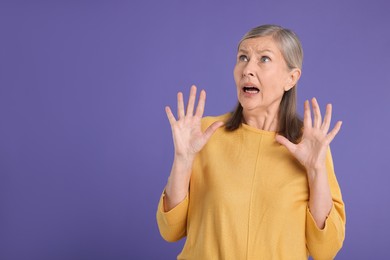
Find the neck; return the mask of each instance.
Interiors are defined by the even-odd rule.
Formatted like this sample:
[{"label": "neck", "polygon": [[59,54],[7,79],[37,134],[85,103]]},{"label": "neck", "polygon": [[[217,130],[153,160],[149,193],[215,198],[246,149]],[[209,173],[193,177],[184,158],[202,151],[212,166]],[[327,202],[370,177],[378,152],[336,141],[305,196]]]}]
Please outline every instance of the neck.
[{"label": "neck", "polygon": [[261,111],[254,111],[246,110],[244,107],[243,111],[243,115],[245,123],[250,126],[263,130],[276,132],[278,129],[278,117],[279,109],[272,109]]}]

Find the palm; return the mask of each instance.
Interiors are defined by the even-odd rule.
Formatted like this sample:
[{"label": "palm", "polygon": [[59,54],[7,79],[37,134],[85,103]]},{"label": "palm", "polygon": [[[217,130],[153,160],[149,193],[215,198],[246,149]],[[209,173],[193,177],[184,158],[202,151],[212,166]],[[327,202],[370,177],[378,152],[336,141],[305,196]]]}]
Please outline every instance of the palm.
[{"label": "palm", "polygon": [[176,155],[190,158],[200,151],[217,128],[224,124],[221,122],[216,122],[207,128],[205,132],[202,131],[201,126],[201,120],[203,115],[205,103],[206,95],[205,91],[202,90],[200,94],[198,104],[194,114],[194,108],[196,96],[196,87],[192,86],[186,112],[184,108],[183,96],[181,92],[178,93],[177,102],[178,100],[178,119],[176,120],[169,107],[166,107],[167,116],[171,125]]},{"label": "palm", "polygon": [[192,117],[194,118],[188,118],[181,120],[176,121],[171,127],[172,127],[175,149],[176,154],[195,154],[200,151],[204,144],[204,140],[202,139],[203,135],[201,128],[200,119]]},{"label": "palm", "polygon": [[321,113],[316,99],[313,99],[312,102],[314,117],[313,121],[311,118],[311,113],[309,103],[308,101],[305,102],[304,121],[304,126],[303,135],[301,141],[297,144],[292,143],[284,137],[279,135],[276,139],[279,143],[285,145],[295,158],[307,169],[317,168],[323,166],[325,162],[326,152],[329,145],[339,131],[341,126],[341,121],[337,122],[334,128],[328,133],[330,126],[332,108],[330,104],[327,105],[325,116],[323,122],[322,120]]}]

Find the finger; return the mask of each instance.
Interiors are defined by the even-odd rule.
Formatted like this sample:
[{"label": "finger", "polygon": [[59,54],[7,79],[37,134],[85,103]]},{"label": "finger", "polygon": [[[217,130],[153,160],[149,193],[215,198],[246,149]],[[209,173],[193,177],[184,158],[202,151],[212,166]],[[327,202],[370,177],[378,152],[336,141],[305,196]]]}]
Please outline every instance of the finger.
[{"label": "finger", "polygon": [[178,118],[179,120],[185,116],[184,109],[183,93],[181,92],[180,91],[177,95],[177,106]]},{"label": "finger", "polygon": [[194,85],[192,85],[190,92],[190,94],[187,106],[187,111],[186,115],[188,116],[192,116],[193,114],[194,107],[196,96],[196,86]]},{"label": "finger", "polygon": [[326,138],[327,138],[328,145],[329,144],[330,144],[338,133],[341,128],[342,122],[343,121],[338,121],[335,126],[329,133]]},{"label": "finger", "polygon": [[166,114],[169,121],[171,125],[176,122],[176,120],[169,106],[166,106],[165,109]]},{"label": "finger", "polygon": [[310,107],[309,102],[307,99],[304,103],[304,128],[312,128],[312,123]]},{"label": "finger", "polygon": [[199,99],[195,115],[196,116],[200,118],[203,116],[205,104],[206,97],[206,93],[203,89],[200,93]]},{"label": "finger", "polygon": [[332,113],[332,106],[331,104],[327,104],[326,111],[324,118],[323,124],[322,124],[321,128],[326,134],[329,130],[331,121]]},{"label": "finger", "polygon": [[312,105],[314,117],[314,122],[313,127],[316,128],[320,128],[320,127],[322,123],[322,118],[319,106],[317,101],[316,98],[313,98],[312,101]]},{"label": "finger", "polygon": [[275,140],[282,145],[283,145],[292,153],[294,153],[295,152],[296,144],[295,144],[291,142],[285,137],[281,135],[276,135]]},{"label": "finger", "polygon": [[215,122],[208,127],[204,133],[203,136],[204,141],[207,142],[207,141],[215,132],[218,128],[224,125],[224,122],[220,121],[216,121],[218,122]]}]

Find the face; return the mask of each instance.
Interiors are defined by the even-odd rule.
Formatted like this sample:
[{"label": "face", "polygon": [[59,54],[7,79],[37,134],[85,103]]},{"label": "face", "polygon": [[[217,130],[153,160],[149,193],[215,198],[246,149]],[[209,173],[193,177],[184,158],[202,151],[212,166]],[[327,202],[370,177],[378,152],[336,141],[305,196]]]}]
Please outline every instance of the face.
[{"label": "face", "polygon": [[274,111],[278,110],[280,102],[283,96],[284,92],[288,90],[294,86],[300,75],[300,69],[289,70],[282,54],[271,36],[260,37],[243,40],[239,47],[236,64],[234,70],[234,77],[237,89],[238,100],[245,110],[243,111],[266,112],[270,110]]}]

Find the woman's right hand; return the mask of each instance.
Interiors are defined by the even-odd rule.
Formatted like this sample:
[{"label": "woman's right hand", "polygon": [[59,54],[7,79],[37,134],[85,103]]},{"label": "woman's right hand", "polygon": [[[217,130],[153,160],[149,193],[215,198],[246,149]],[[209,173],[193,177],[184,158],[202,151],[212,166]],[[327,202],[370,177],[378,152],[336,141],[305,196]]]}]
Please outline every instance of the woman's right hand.
[{"label": "woman's right hand", "polygon": [[203,115],[206,97],[206,93],[203,89],[200,93],[198,104],[194,114],[194,110],[197,88],[193,85],[191,88],[186,113],[184,107],[183,95],[180,91],[177,95],[178,120],[175,118],[169,106],[165,107],[165,110],[171,126],[174,144],[175,154],[175,159],[185,160],[188,162],[192,161],[197,153],[202,149],[214,132],[223,125],[223,122],[215,122],[211,125],[203,133],[201,127],[201,120]]},{"label": "woman's right hand", "polygon": [[174,144],[175,154],[171,172],[165,189],[164,205],[164,209],[166,212],[172,209],[182,201],[187,196],[192,168],[192,164],[196,154],[201,150],[215,131],[224,124],[221,122],[216,122],[211,125],[203,132],[201,128],[201,121],[204,110],[206,95],[204,90],[201,91],[197,107],[194,115],[194,108],[196,96],[196,87],[192,85],[186,111],[185,113],[183,98],[183,95],[180,91],[177,96],[178,106],[178,119],[176,120],[170,108],[166,106],[166,113],[171,126]]}]

